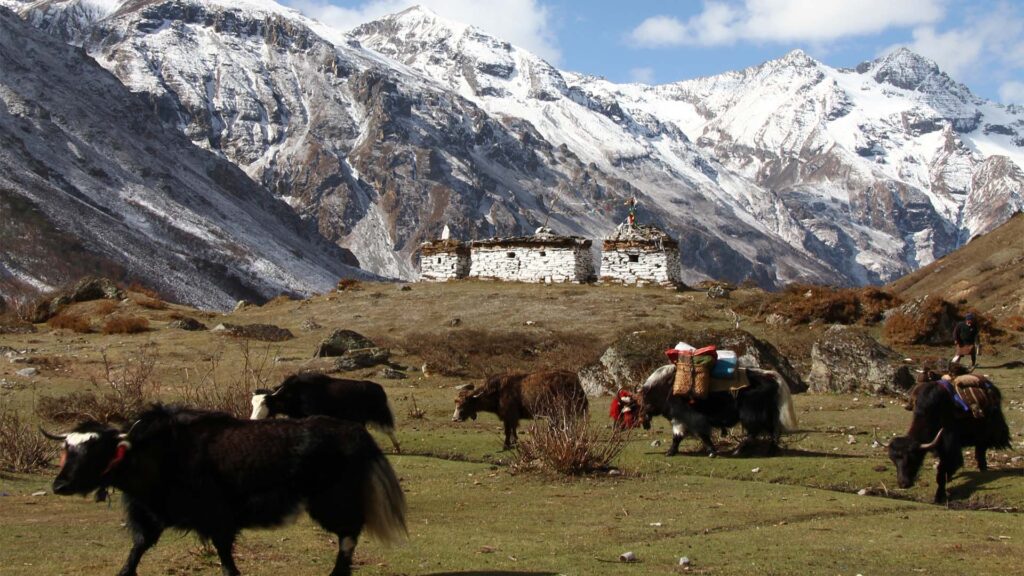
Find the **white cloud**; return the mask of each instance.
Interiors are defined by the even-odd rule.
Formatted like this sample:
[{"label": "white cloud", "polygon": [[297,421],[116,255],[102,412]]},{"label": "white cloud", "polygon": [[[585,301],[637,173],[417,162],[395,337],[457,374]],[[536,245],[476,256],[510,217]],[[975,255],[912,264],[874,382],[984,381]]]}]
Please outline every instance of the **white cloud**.
[{"label": "white cloud", "polygon": [[654,69],[649,67],[640,67],[638,68],[632,68],[629,72],[630,77],[632,82],[644,84],[654,84]]},{"label": "white cloud", "polygon": [[558,63],[562,56],[553,30],[551,11],[539,0],[489,0],[484,7],[478,0],[365,0],[351,8],[338,6],[327,0],[283,0],[306,15],[336,29],[347,30],[366,22],[395,13],[415,5],[421,5],[448,19],[473,25],[495,36],[532,52],[554,63]]},{"label": "white cloud", "polygon": [[646,19],[629,33],[628,38],[633,45],[644,47],[657,47],[687,45],[713,46],[730,44],[741,41],[796,42],[824,42],[844,38],[878,33],[890,28],[925,25],[939,21],[944,15],[942,0],[745,0],[741,3],[706,0],[702,12],[684,21],[670,16],[656,16]]},{"label": "white cloud", "polygon": [[1024,105],[1024,82],[1016,81],[1009,81],[1002,84],[999,89],[999,96],[1001,101],[1006,104],[1015,104]]}]

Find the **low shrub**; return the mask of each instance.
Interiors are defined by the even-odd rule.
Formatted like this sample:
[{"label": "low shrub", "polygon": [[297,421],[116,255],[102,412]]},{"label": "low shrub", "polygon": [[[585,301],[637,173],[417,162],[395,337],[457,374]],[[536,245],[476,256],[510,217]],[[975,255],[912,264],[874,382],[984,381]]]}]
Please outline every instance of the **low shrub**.
[{"label": "low shrub", "polygon": [[339,280],[336,287],[336,291],[353,291],[361,289],[361,284],[359,280],[348,278],[344,278]]},{"label": "low shrub", "polygon": [[56,454],[58,445],[42,436],[34,426],[30,426],[19,413],[5,401],[0,401],[0,471],[14,473],[32,473],[46,468]]},{"label": "low shrub", "polygon": [[159,398],[159,386],[152,378],[156,363],[155,356],[148,345],[142,347],[136,356],[121,366],[114,366],[104,350],[102,354],[103,374],[90,379],[90,388],[84,391],[77,391],[61,396],[42,396],[36,404],[36,413],[45,420],[63,423],[70,423],[90,419],[101,422],[132,422],[145,407]]},{"label": "low shrub", "polygon": [[1024,332],[1024,316],[1015,315],[1007,318],[1003,320],[1000,324],[1007,329],[1020,332]]},{"label": "low shrub", "polygon": [[55,329],[63,329],[70,330],[77,333],[92,333],[92,329],[91,322],[84,315],[66,310],[52,317],[47,320],[47,325]]},{"label": "low shrub", "polygon": [[794,324],[807,324],[812,322],[873,325],[883,320],[885,311],[900,305],[902,300],[895,295],[875,287],[838,289],[830,287],[800,284],[792,284],[783,291],[769,296],[759,306],[756,310],[744,310],[763,318],[773,314],[778,314],[790,320]]},{"label": "low shrub", "polygon": [[143,317],[124,315],[119,315],[108,318],[101,329],[104,334],[135,334],[144,332],[149,329],[149,321]]},{"label": "low shrub", "polygon": [[154,300],[158,300],[162,301],[162,297],[159,292],[142,284],[137,281],[133,281],[124,289],[127,291],[139,294]]},{"label": "low shrub", "polygon": [[117,310],[118,306],[117,302],[110,300],[102,300],[95,302],[92,306],[92,313],[96,316],[106,316]]},{"label": "low shrub", "polygon": [[631,432],[593,424],[587,414],[578,414],[568,403],[552,402],[543,402],[550,408],[537,414],[528,427],[528,435],[521,436],[516,448],[515,457],[511,467],[513,472],[524,471],[538,471],[573,476],[609,471],[612,467],[612,463],[624,448]]},{"label": "low shrub", "polygon": [[164,310],[168,308],[168,304],[162,300],[156,298],[144,297],[136,297],[132,299],[135,304],[143,308],[154,310]]}]

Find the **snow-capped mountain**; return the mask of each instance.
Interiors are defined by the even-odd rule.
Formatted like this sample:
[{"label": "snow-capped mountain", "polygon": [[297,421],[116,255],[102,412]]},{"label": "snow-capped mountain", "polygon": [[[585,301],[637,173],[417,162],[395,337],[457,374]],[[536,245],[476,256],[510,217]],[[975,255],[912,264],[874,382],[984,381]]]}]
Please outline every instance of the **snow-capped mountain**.
[{"label": "snow-capped mountain", "polygon": [[33,24],[85,50],[147,101],[164,121],[201,146],[224,156],[318,225],[321,234],[352,250],[364,267],[385,275],[413,277],[415,248],[448,224],[457,238],[524,233],[545,222],[559,232],[602,238],[624,217],[623,199],[638,196],[641,220],[661,226],[680,240],[685,274],[772,285],[791,280],[843,283],[883,282],[929,262],[1022,209],[1020,164],[1024,163],[1024,111],[980,100],[920,56],[902,50],[849,71],[830,68],[798,51],[748,70],[662,86],[622,85],[559,70],[535,56],[472,27],[450,22],[416,7],[341,35],[268,0],[42,0],[21,5],[19,13]]},{"label": "snow-capped mountain", "polygon": [[284,292],[307,293],[331,289],[339,277],[371,277],[350,264],[355,260],[299,219],[288,206],[218,155],[196,147],[177,130],[166,128],[145,101],[78,49],[33,29],[7,9],[0,7],[0,158],[0,285],[21,285],[43,290],[60,285],[84,273],[104,273],[140,281],[179,301],[220,308],[231,306],[238,298],[268,298]]}]

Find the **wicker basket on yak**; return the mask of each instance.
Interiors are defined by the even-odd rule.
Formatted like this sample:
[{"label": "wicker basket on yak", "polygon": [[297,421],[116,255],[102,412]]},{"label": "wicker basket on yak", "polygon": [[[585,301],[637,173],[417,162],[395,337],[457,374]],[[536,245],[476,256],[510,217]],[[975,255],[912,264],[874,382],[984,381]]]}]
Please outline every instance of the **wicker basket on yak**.
[{"label": "wicker basket on yak", "polygon": [[676,367],[675,377],[673,385],[672,394],[701,399],[707,398],[711,388],[712,372],[715,366],[717,355],[715,346],[710,346],[698,349],[683,349],[675,348],[666,350],[666,354]]}]

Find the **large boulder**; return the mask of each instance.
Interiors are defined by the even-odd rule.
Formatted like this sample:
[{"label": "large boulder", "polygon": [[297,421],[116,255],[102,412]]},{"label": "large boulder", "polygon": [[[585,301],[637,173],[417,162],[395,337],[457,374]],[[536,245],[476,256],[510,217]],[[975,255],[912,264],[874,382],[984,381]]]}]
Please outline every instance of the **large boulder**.
[{"label": "large boulder", "polygon": [[389,363],[389,350],[385,348],[373,347],[361,349],[350,350],[336,359],[335,364],[335,369],[339,371],[347,371],[385,364]]},{"label": "large boulder", "polygon": [[226,323],[222,323],[213,328],[212,331],[232,336],[238,338],[270,342],[277,342],[291,339],[295,336],[287,329],[268,324],[255,324],[241,325]]},{"label": "large boulder", "polygon": [[59,313],[64,307],[76,302],[83,302],[103,299],[120,300],[125,297],[125,293],[111,279],[87,277],[81,280],[71,288],[54,295],[42,298],[35,302],[29,320],[34,323],[40,323],[48,320]]},{"label": "large boulder", "polygon": [[699,347],[714,345],[720,349],[736,351],[741,367],[768,369],[778,371],[795,394],[809,389],[792,364],[771,344],[739,329],[707,329],[695,330],[681,327],[633,332],[622,336],[607,349],[597,363],[583,368],[579,374],[584,390],[591,396],[611,393],[620,388],[631,388],[641,384],[650,373],[668,362],[663,352],[680,341]]},{"label": "large boulder", "polygon": [[364,336],[351,330],[338,329],[334,331],[319,344],[314,354],[314,357],[339,357],[345,355],[348,351],[374,348],[378,347],[375,343]]},{"label": "large boulder", "polygon": [[847,326],[833,325],[814,344],[812,350],[812,365],[807,379],[813,392],[855,392],[887,393],[910,389],[915,383],[911,368],[904,364],[901,355],[881,344],[863,330]]}]

